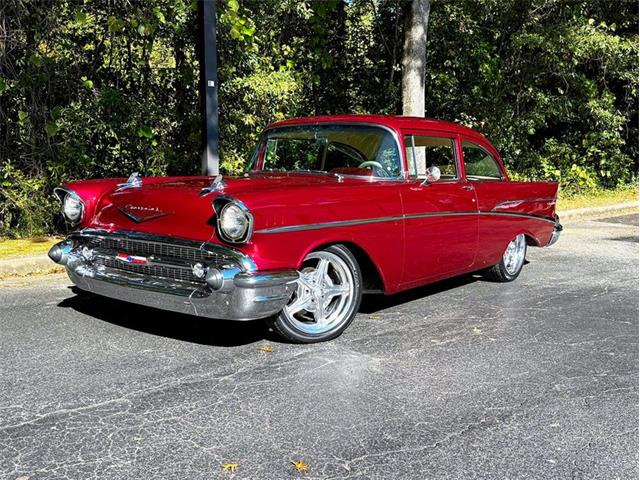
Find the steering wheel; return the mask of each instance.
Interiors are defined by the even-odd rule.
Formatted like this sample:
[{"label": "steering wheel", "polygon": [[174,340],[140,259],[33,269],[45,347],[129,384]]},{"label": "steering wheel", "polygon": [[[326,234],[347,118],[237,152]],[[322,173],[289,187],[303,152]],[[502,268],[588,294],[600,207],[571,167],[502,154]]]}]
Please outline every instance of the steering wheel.
[{"label": "steering wheel", "polygon": [[370,160],[371,161],[364,161],[357,167],[360,168],[372,167],[372,168],[378,176],[387,177],[389,176],[388,172],[384,169],[383,165],[379,162]]}]

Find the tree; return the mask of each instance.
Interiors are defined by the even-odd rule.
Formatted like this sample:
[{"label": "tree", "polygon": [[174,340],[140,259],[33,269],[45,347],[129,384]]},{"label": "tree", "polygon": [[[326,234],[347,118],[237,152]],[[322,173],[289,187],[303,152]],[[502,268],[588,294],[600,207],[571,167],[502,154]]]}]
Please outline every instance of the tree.
[{"label": "tree", "polygon": [[[501,153],[512,178],[560,180],[564,192],[581,192],[637,182],[638,162],[638,13],[636,2],[564,2],[544,0],[325,0],[221,0],[217,1],[220,104],[220,168],[226,175],[240,172],[246,165],[261,130],[274,120],[296,116],[339,113],[373,113],[426,115],[464,124],[488,136]],[[142,2],[103,0],[1,0],[0,5],[0,237],[60,231],[63,224],[52,188],[69,180],[113,176],[123,177],[136,170],[146,175],[186,175],[199,173],[200,120],[196,46],[197,1],[149,0]]]},{"label": "tree", "polygon": [[430,9],[430,0],[412,0],[410,8],[407,12],[403,56],[402,97],[403,115],[424,117],[425,111],[425,86],[426,64],[427,34]]}]

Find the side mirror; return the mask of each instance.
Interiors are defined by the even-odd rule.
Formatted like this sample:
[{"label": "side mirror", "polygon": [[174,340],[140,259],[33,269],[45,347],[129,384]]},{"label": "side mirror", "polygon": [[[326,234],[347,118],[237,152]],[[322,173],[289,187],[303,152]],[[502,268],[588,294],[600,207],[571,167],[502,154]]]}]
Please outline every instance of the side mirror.
[{"label": "side mirror", "polygon": [[426,177],[424,183],[425,184],[430,184],[439,180],[441,176],[441,172],[439,168],[437,166],[433,165],[426,169]]}]

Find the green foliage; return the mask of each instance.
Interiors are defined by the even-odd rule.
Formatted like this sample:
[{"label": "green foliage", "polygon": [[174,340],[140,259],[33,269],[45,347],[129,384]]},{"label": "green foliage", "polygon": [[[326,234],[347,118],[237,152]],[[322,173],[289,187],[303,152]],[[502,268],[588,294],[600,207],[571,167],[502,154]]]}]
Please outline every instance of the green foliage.
[{"label": "green foliage", "polygon": [[488,134],[502,153],[507,166],[521,178],[559,179],[567,191],[580,192],[602,187],[612,188],[619,184],[633,182],[637,177],[638,140],[637,105],[638,59],[637,16],[636,6],[630,2],[601,2],[581,3],[530,1],[470,0],[435,4],[432,10],[428,50],[430,55],[427,79],[427,111],[430,115],[459,121]]},{"label": "green foliage", "polygon": [[[134,169],[148,175],[199,173],[200,140],[197,0],[148,0],[144,2],[115,2],[104,0],[6,0],[0,3],[0,21],[5,33],[0,42],[0,236],[52,231],[59,227],[52,187],[72,179],[128,175]],[[496,144],[514,178],[559,179],[568,194],[632,183],[638,178],[638,15],[634,2],[550,2],[546,0],[433,0],[429,27],[426,86],[426,115],[460,122],[484,132]],[[408,3],[401,0],[218,0],[218,26],[221,167],[229,174],[241,171],[262,128],[274,120],[294,116],[334,113],[401,113],[400,88],[404,19]]]},{"label": "green foliage", "polygon": [[34,177],[26,175],[8,162],[3,162],[0,166],[0,232],[9,237],[22,236],[32,237],[53,230],[55,217],[52,213],[55,207],[55,203],[47,189],[47,180],[43,177]]}]

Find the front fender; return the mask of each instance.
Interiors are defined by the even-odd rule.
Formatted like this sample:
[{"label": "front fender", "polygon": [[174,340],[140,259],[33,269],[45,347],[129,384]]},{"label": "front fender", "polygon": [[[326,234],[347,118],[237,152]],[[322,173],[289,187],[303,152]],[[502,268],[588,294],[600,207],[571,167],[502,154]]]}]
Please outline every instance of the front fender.
[{"label": "front fender", "polygon": [[[70,191],[78,195],[85,205],[85,211],[79,224],[74,226],[82,228],[91,224],[97,208],[103,197],[111,192],[116,188],[118,184],[126,180],[122,178],[115,178],[111,179],[100,179],[77,181],[70,182],[61,186],[59,190]],[[64,197],[59,197],[62,202]]]},{"label": "front fender", "polygon": [[259,269],[269,270],[288,269],[300,269],[304,260],[309,253],[324,246],[335,244],[353,245],[365,253],[379,274],[385,294],[396,291],[402,279],[404,259],[403,236],[403,227],[400,221],[377,224],[331,228],[283,233],[256,233],[250,244],[245,246],[241,250],[252,258]]}]

